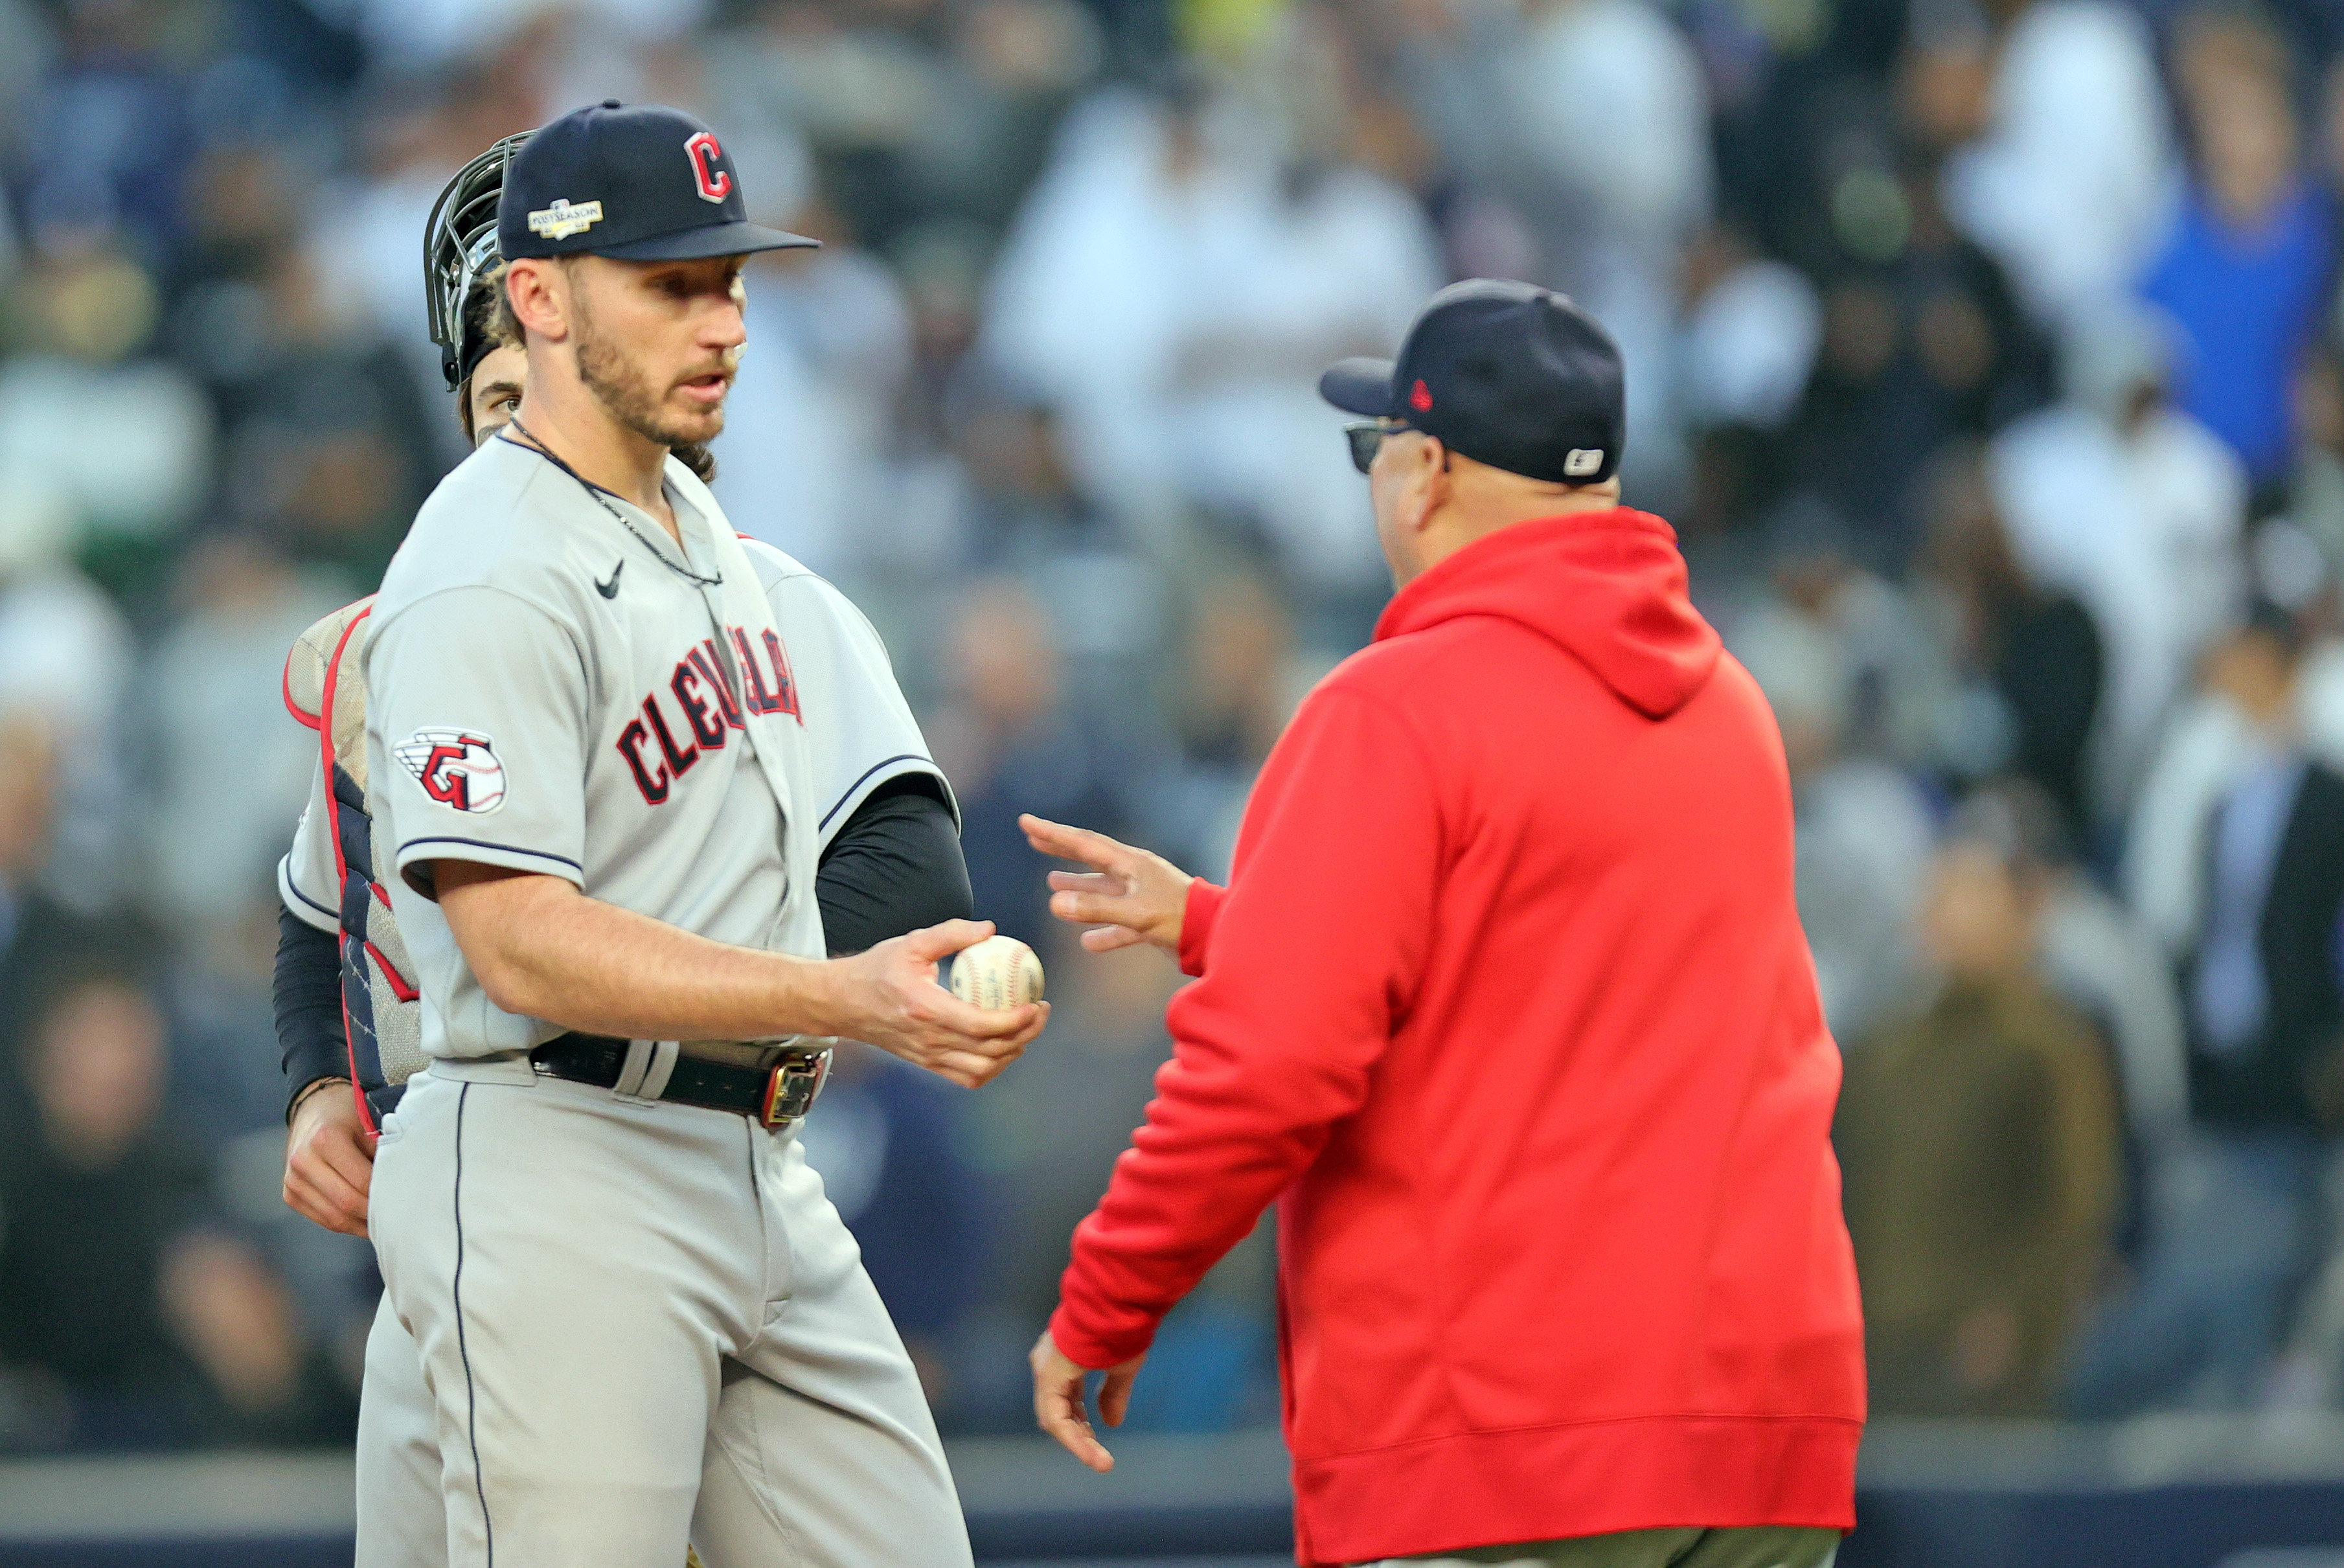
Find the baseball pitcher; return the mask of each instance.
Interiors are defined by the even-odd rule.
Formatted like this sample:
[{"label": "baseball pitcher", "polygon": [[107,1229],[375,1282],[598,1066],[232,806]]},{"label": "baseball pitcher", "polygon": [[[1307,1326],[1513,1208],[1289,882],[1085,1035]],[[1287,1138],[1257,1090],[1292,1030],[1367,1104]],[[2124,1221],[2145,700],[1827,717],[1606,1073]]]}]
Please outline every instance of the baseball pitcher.
[{"label": "baseball pitcher", "polygon": [[[934,960],[986,932],[960,922],[827,965],[817,893],[824,835],[867,817],[896,780],[933,774],[867,628],[825,584],[733,539],[706,488],[668,452],[714,434],[740,340],[738,257],[793,240],[742,220],[735,175],[712,133],[672,111],[601,106],[551,126],[516,157],[500,206],[509,278],[505,330],[528,347],[520,415],[434,494],[366,619],[367,898],[387,906],[406,943],[402,968],[370,935],[356,943],[415,998],[415,1057],[429,1059],[385,1118],[370,1199],[391,1321],[412,1333],[440,1458],[446,1541],[439,1558],[382,1553],[388,1524],[362,1505],[360,1561],[490,1561],[585,1563],[677,1561],[688,1533],[714,1568],[792,1550],[813,1563],[966,1562],[956,1505],[910,1367],[791,1133],[823,1070],[823,1036],[854,1034],[972,1085],[993,1077],[1042,1026],[1038,1007],[989,1014],[958,1005],[934,985]],[[854,748],[816,744],[817,705],[852,699],[858,664],[910,740],[843,777]],[[288,864],[288,905],[304,896],[299,853]]]}]

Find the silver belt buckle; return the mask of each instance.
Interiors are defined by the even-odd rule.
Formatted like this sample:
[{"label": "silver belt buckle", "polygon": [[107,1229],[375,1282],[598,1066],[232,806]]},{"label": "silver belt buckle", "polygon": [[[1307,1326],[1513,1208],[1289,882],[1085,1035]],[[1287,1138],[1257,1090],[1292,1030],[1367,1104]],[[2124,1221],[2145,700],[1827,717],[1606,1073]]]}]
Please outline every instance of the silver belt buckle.
[{"label": "silver belt buckle", "polygon": [[767,1128],[782,1128],[801,1119],[807,1114],[825,1083],[833,1057],[833,1048],[826,1044],[817,1048],[790,1047],[772,1067],[760,1119]]}]

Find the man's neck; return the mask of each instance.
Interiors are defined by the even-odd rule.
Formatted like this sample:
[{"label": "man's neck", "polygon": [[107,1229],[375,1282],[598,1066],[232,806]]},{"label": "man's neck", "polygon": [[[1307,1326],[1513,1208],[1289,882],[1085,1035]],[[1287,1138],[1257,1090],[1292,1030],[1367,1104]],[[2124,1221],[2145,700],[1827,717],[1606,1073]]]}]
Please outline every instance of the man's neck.
[{"label": "man's neck", "polygon": [[1470,508],[1452,507],[1438,517],[1426,533],[1419,573],[1470,545],[1515,525],[1568,515],[1615,511],[1622,504],[1617,491],[1607,488],[1600,491],[1514,491],[1477,497]]},{"label": "man's neck", "polygon": [[532,363],[530,379],[514,420],[516,436],[532,440],[569,465],[581,478],[642,509],[681,544],[680,533],[663,488],[663,473],[669,448],[649,440],[611,416],[584,386],[540,374]]}]

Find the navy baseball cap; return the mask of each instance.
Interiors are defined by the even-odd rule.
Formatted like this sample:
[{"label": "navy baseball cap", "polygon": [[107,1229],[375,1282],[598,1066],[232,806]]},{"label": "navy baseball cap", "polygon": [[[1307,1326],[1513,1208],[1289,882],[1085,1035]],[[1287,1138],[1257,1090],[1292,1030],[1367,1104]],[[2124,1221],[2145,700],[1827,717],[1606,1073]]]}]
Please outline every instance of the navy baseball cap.
[{"label": "navy baseball cap", "polygon": [[1536,480],[1574,485],[1600,484],[1619,471],[1625,424],[1622,359],[1616,343],[1600,323],[1564,295],[1521,282],[1473,278],[1446,287],[1433,297],[1409,329],[1396,359],[1346,359],[1323,372],[1318,391],[1328,402],[1350,413],[1397,420],[1479,462]]},{"label": "navy baseball cap", "polygon": [[749,223],[738,174],[717,136],[699,119],[678,109],[657,105],[627,106],[612,98],[561,116],[535,132],[515,153],[507,170],[498,208],[499,247],[506,259],[590,254],[627,261],[699,259],[780,248],[817,247],[818,240]]}]

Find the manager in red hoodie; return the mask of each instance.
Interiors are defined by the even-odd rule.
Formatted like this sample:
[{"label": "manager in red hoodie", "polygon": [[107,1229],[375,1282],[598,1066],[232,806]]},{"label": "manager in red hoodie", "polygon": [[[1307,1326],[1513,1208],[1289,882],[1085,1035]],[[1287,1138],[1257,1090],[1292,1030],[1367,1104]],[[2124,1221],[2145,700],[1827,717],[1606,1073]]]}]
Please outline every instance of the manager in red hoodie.
[{"label": "manager in red hoodie", "polygon": [[1109,839],[1026,818],[1036,846],[1096,869],[1054,875],[1054,907],[1096,949],[1152,940],[1201,977],[1170,1006],[1174,1056],[1103,1199],[1076,1230],[1058,1309],[1033,1355],[1040,1423],[1097,1470],[1113,1462],[1085,1421],[1084,1372],[1105,1369],[1100,1411],[1114,1425],[1160,1319],[1276,1200],[1279,1208],[1280,1352],[1303,1563],[1460,1559],[1599,1568],[1821,1568],[1853,1522],[1853,1476],[1864,1406],[1858,1294],[1828,1133],[1841,1072],[1793,903],[1792,804],[1778,731],[1758,688],[1691,604],[1672,529],[1617,502],[1623,420],[1620,356],[1601,327],[1561,296],[1524,285],[1472,280],[1436,295],[1392,361],[1346,360],[1325,374],[1322,395],[1369,420],[1349,432],[1398,587],[1373,640],[1305,700],[1253,789],[1226,891]]}]

